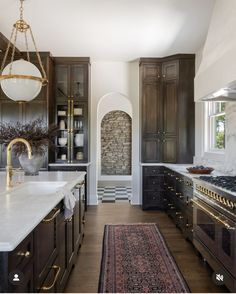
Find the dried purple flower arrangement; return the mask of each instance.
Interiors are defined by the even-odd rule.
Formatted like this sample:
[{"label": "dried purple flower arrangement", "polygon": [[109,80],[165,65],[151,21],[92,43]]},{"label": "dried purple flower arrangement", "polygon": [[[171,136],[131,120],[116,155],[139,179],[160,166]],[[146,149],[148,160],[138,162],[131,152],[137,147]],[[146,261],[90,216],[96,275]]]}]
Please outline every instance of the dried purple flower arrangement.
[{"label": "dried purple flower arrangement", "polygon": [[[24,124],[18,121],[17,123],[11,122],[0,122],[0,143],[6,148],[10,141],[16,138],[24,138],[29,142],[32,147],[33,154],[38,155],[44,155],[48,148],[54,148],[54,139],[58,131],[58,127],[55,125],[51,125],[48,127],[43,119],[39,118],[28,122]],[[12,152],[17,156],[27,153],[25,144],[18,143],[13,146]]]}]

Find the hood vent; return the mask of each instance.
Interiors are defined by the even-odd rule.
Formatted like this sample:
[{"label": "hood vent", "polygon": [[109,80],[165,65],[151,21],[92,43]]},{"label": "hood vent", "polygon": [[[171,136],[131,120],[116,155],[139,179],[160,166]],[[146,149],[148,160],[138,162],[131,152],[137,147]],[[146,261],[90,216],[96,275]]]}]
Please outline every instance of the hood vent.
[{"label": "hood vent", "polygon": [[206,40],[202,53],[202,59],[195,78],[195,101],[236,101],[236,25],[236,0],[216,0]]}]

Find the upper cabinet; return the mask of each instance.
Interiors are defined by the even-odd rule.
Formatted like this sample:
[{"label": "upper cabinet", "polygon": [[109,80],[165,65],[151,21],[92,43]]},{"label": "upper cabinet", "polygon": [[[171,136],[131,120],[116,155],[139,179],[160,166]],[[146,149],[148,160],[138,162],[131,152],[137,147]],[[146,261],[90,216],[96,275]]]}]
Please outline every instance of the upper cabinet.
[{"label": "upper cabinet", "polygon": [[84,163],[88,162],[88,111],[89,79],[89,58],[55,58],[55,122],[59,128],[59,133],[56,139],[56,150],[54,158],[50,161],[62,164],[67,163]]},{"label": "upper cabinet", "polygon": [[153,163],[157,162],[178,163],[192,163],[194,152],[194,108],[193,85],[195,69],[195,55],[185,55],[181,54],[164,58],[141,58],[140,62],[141,94],[140,92],[141,106],[141,129],[141,158],[142,162],[148,162]]},{"label": "upper cabinet", "polygon": [[56,101],[63,101],[71,99],[75,101],[88,100],[88,80],[89,70],[88,66],[89,62],[89,58],[55,58],[55,79]]}]

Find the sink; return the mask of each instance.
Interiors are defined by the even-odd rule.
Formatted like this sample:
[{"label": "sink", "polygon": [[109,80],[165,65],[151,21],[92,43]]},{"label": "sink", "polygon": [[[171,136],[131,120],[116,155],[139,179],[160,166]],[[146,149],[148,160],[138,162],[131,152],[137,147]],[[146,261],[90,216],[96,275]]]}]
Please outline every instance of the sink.
[{"label": "sink", "polygon": [[20,194],[37,195],[37,196],[44,195],[52,194],[57,192],[61,188],[66,185],[67,182],[62,181],[48,182],[47,181],[41,182],[35,182],[31,181],[33,182],[27,182],[17,187],[11,191],[10,192],[11,195],[16,194]]}]

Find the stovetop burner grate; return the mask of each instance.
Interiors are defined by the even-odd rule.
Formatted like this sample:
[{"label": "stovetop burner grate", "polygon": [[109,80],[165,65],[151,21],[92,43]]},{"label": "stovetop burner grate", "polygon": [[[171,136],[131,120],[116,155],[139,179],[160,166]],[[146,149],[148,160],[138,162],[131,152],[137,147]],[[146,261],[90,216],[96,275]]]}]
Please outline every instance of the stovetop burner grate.
[{"label": "stovetop burner grate", "polygon": [[199,179],[210,183],[217,186],[228,190],[232,192],[236,192],[236,176],[215,176],[217,177],[211,176],[200,176]]}]

